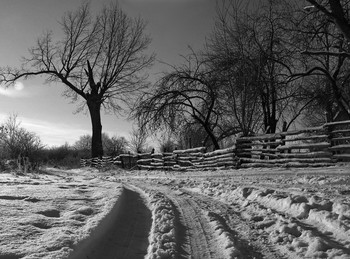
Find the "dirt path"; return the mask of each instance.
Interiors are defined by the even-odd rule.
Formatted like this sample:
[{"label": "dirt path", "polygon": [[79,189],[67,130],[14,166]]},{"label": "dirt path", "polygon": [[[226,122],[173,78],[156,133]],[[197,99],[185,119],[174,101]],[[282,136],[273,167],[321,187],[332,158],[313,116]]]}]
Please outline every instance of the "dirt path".
[{"label": "dirt path", "polygon": [[109,228],[105,234],[90,246],[87,250],[83,251],[74,258],[99,259],[99,258],[110,259],[127,259],[134,258],[132,259],[144,258],[147,253],[148,241],[148,237],[151,227],[152,222],[151,219],[151,213],[145,204],[139,193],[125,188],[124,191],[120,206],[118,208],[118,212]]}]

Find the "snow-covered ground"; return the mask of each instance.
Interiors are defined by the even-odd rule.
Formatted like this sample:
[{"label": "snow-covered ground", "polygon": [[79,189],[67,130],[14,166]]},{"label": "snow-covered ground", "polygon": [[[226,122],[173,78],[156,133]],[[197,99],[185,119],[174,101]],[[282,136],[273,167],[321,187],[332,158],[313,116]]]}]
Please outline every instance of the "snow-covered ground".
[{"label": "snow-covered ground", "polygon": [[57,170],[49,170],[49,173],[24,176],[15,176],[11,174],[0,174],[0,258],[66,258],[79,243],[89,238],[103,218],[110,212],[122,192],[121,184],[100,179],[95,172],[76,170],[65,172],[61,172]]},{"label": "snow-covered ground", "polygon": [[[100,172],[87,168],[69,171],[49,170],[45,173],[25,176],[15,176],[11,174],[0,174],[0,259],[11,258],[85,258],[89,253],[89,258],[283,258],[350,258],[350,165],[323,168],[273,169],[251,169],[180,172],[148,171],[116,171]],[[104,252],[103,257],[98,254]]]}]

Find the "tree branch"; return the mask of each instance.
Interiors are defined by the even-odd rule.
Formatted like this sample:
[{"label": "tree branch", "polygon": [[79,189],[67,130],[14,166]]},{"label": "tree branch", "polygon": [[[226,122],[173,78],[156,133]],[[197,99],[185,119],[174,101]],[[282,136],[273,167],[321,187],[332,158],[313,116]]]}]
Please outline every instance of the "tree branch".
[{"label": "tree branch", "polygon": [[338,52],[322,51],[302,51],[301,54],[308,55],[325,56],[346,57],[350,57],[350,53],[344,52]]}]

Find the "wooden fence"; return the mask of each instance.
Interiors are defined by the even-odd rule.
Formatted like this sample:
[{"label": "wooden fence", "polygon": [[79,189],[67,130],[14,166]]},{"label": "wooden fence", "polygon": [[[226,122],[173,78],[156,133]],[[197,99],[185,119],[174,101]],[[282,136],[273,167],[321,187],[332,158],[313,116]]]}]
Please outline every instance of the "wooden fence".
[{"label": "wooden fence", "polygon": [[280,166],[287,167],[328,166],[338,162],[350,162],[350,121],[327,123],[322,126],[295,131],[282,132],[274,134],[263,134],[254,136],[237,138],[235,145],[229,148],[208,152],[202,147],[184,150],[176,150],[170,153],[124,154],[117,157],[104,157],[101,159],[81,159],[81,166],[105,167],[109,164],[115,165],[128,169],[159,170],[196,170],[250,167],[273,167]]}]

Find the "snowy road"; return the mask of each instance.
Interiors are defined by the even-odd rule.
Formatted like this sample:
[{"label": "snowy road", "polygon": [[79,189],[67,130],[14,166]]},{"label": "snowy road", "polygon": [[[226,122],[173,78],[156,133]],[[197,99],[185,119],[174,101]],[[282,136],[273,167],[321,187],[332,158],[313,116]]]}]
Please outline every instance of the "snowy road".
[{"label": "snowy road", "polygon": [[128,259],[126,258],[140,259],[144,258],[147,253],[148,243],[148,238],[151,228],[151,211],[146,207],[145,203],[140,194],[124,187],[123,192],[118,201],[118,207],[115,213],[113,213],[113,218],[109,224],[106,232],[87,247],[84,247],[77,251],[75,255],[69,258],[74,258],[79,259],[83,258],[94,259],[102,258],[107,259]]},{"label": "snowy road", "polygon": [[174,214],[177,215],[175,223],[175,231],[182,233],[176,235],[177,249],[178,249],[176,258],[211,259],[240,258],[282,258],[280,254],[275,252],[273,244],[268,242],[268,240],[255,231],[254,226],[248,221],[240,217],[236,211],[237,207],[231,206],[207,196],[203,195],[180,188],[164,186],[152,182],[146,187],[145,183],[138,184],[137,181],[133,183],[141,189],[154,190],[162,193],[171,200],[174,206]]},{"label": "snowy road", "polygon": [[157,249],[153,254],[154,258],[174,258],[169,255],[175,254],[180,258],[201,258],[205,259],[218,258],[350,258],[350,172],[349,168],[324,168],[320,169],[266,170],[260,169],[240,171],[173,173],[153,173],[147,172],[141,173],[137,176],[128,176],[122,181],[148,193],[159,193],[171,202],[175,217],[173,223],[175,231],[176,252],[167,252],[167,246],[166,242],[157,246],[165,257],[157,257]]},{"label": "snowy road", "polygon": [[[185,242],[182,242],[184,246],[185,255],[190,255],[189,258],[219,258],[223,256],[217,250],[217,245],[215,242],[211,242],[213,239],[213,234],[210,227],[209,222],[196,202],[189,196],[184,193],[180,195],[175,195],[169,192],[168,196],[174,203],[178,213],[179,217],[179,222],[185,229],[185,236],[181,239],[186,240]],[[187,246],[186,243],[187,240],[188,244]]]},{"label": "snowy road", "polygon": [[67,171],[50,169],[46,173],[24,176],[16,176],[9,174],[0,174],[0,203],[2,210],[0,214],[0,258],[49,258],[137,258],[156,259],[160,258],[199,259],[260,258],[350,258],[350,166],[344,165],[324,168],[275,169],[247,169],[220,171],[171,172],[155,171],[109,171],[105,172],[87,168]]}]

